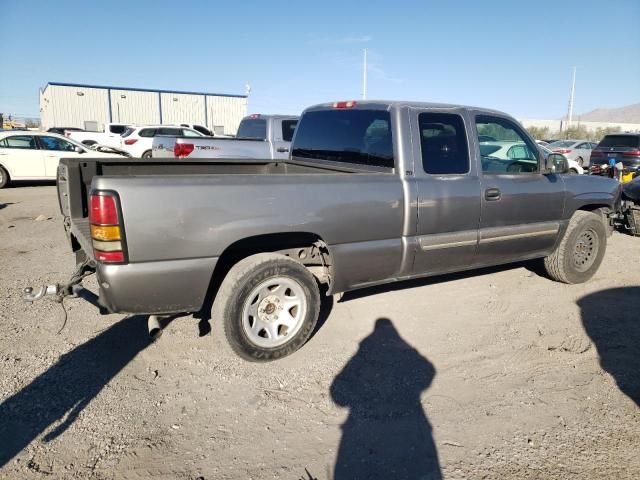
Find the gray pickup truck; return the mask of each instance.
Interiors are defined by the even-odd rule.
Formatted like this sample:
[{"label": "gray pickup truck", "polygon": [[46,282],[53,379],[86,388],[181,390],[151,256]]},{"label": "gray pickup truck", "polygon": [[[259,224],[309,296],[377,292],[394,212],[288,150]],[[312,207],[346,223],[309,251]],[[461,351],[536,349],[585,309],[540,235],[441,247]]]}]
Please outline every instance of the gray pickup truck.
[{"label": "gray pickup truck", "polygon": [[[64,159],[57,174],[60,205],[79,268],[71,283],[96,270],[102,311],[158,315],[200,311],[211,297],[214,317],[222,319],[228,340],[238,355],[253,361],[273,360],[294,352],[309,338],[318,318],[322,283],[328,295],[378,284],[533,259],[542,259],[550,278],[567,283],[581,283],[592,277],[603,259],[612,218],[620,203],[619,185],[611,179],[565,174],[568,168],[562,155],[542,156],[533,140],[513,118],[497,111],[432,103],[364,101],[317,105],[304,111],[295,134],[289,161],[256,160],[225,161],[158,159]],[[478,135],[519,148],[483,149]]]},{"label": "gray pickup truck", "polygon": [[215,158],[238,159],[246,158],[275,159],[289,159],[290,145],[299,117],[287,115],[263,115],[255,114],[243,118],[239,125],[236,136],[227,138],[221,137],[214,138],[206,137],[184,137],[162,136],[155,137],[152,144],[152,157],[161,158]]}]

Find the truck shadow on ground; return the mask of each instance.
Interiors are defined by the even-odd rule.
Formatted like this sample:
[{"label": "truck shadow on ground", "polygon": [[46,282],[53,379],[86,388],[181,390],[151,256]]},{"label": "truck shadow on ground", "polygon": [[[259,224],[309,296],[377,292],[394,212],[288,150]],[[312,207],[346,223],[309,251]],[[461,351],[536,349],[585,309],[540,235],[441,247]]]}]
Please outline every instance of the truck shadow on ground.
[{"label": "truck shadow on ground", "polygon": [[2,467],[42,433],[57,422],[63,420],[45,435],[44,441],[51,441],[64,432],[77,418],[82,411],[110,380],[151,343],[146,333],[146,316],[132,316],[119,321],[95,337],[65,354],[51,367],[18,392],[0,404],[0,467]]},{"label": "truck shadow on ground", "polygon": [[434,366],[401,338],[391,321],[386,318],[379,318],[372,333],[361,342],[358,350],[333,381],[330,390],[333,399],[338,405],[350,408],[348,419],[342,426],[343,433],[338,451],[333,479],[338,480],[414,478],[433,480],[442,478],[437,451],[432,434],[432,429],[423,409],[420,396],[430,385],[436,373]]},{"label": "truck shadow on ground", "polygon": [[577,303],[580,308],[584,329],[594,343],[599,355],[600,364],[603,369],[613,376],[619,389],[638,405],[640,404],[640,287],[622,287],[599,291],[588,295],[580,299]]},{"label": "truck shadow on ground", "polygon": [[500,272],[521,268],[525,268],[532,276],[536,275],[548,278],[544,270],[539,267],[538,262],[534,261],[519,262],[489,267],[474,269],[458,272],[424,277],[401,281],[363,288],[356,290],[345,292],[339,302],[352,300],[378,294],[394,291],[421,287],[433,284],[443,283],[472,277],[489,275]]}]

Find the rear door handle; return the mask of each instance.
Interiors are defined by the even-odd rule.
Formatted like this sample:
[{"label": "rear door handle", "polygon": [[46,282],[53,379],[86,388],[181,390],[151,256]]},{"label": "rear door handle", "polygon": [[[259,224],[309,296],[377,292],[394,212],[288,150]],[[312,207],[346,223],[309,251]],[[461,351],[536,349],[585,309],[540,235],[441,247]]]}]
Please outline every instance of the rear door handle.
[{"label": "rear door handle", "polygon": [[290,151],[288,150],[290,149],[282,147],[278,147],[277,150],[277,152],[281,153],[285,153]]},{"label": "rear door handle", "polygon": [[485,199],[488,201],[495,201],[500,200],[501,196],[501,191],[497,188],[489,188],[485,190]]}]

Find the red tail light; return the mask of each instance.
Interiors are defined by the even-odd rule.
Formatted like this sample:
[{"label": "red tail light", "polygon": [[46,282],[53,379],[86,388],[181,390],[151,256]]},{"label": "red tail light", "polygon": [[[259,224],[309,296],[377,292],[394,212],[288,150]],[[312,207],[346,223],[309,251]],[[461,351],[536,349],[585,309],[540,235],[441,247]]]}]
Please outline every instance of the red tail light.
[{"label": "red tail light", "polygon": [[135,139],[128,139],[124,141],[125,146],[126,145],[132,145],[134,144],[139,140]]},{"label": "red tail light", "polygon": [[593,150],[591,153],[590,157],[591,159],[598,158],[604,158],[604,152],[596,150]]},{"label": "red tail light", "polygon": [[636,150],[631,150],[623,153],[623,156],[640,156],[640,149],[634,149]]},{"label": "red tail light", "polygon": [[122,230],[121,219],[119,213],[117,197],[113,194],[100,192],[91,195],[90,200],[89,218],[91,225],[91,234],[95,259],[100,262],[107,263],[125,263],[126,259],[124,249],[124,240]]},{"label": "red tail light", "polygon": [[192,153],[195,147],[194,144],[188,143],[174,143],[174,155],[178,158],[182,158],[186,157]]},{"label": "red tail light", "polygon": [[554,153],[565,154],[569,153],[573,150],[569,149],[554,149],[553,151]]},{"label": "red tail light", "polygon": [[344,109],[345,108],[352,108],[356,106],[357,105],[357,101],[338,101],[340,102],[335,102],[333,105],[334,108]]}]

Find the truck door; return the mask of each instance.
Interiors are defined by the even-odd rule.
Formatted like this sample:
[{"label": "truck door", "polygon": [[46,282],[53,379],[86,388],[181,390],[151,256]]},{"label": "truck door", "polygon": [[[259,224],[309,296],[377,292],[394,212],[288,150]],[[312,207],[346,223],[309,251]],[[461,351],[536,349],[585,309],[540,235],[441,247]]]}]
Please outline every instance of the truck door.
[{"label": "truck door", "polygon": [[274,159],[285,159],[289,158],[290,145],[293,137],[294,132],[298,122],[298,119],[285,119],[280,122],[275,122],[272,129],[273,149],[274,149],[273,156]]},{"label": "truck door", "polygon": [[480,235],[478,253],[481,263],[504,263],[547,254],[552,251],[561,228],[564,205],[565,189],[561,176],[553,174],[541,174],[541,155],[535,144],[514,121],[505,117],[480,114],[475,116],[476,133],[479,137],[476,155],[480,157],[482,172],[481,183],[482,187]]},{"label": "truck door", "polygon": [[413,135],[418,141],[414,142],[415,176],[418,191],[417,208],[418,212],[417,235],[417,248],[414,263],[414,273],[439,273],[456,270],[475,263],[480,215],[480,183],[476,164],[470,161],[470,137],[465,126],[464,118],[461,113],[428,109],[415,109],[410,118],[416,131]]}]

